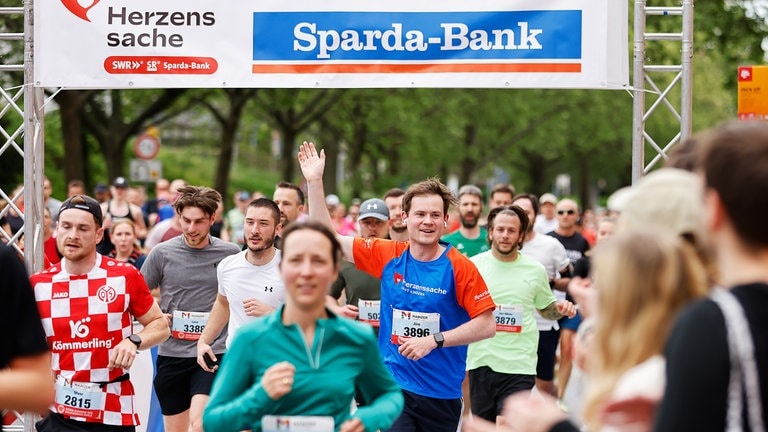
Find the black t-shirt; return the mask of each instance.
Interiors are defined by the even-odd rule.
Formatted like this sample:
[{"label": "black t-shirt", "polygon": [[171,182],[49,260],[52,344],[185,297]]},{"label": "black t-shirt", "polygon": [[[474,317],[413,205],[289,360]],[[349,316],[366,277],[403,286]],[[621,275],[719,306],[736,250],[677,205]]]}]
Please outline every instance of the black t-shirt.
[{"label": "black t-shirt", "polygon": [[0,273],[3,279],[2,284],[3,300],[0,304],[0,328],[5,329],[3,341],[0,345],[0,369],[7,367],[11,360],[17,357],[36,355],[48,350],[46,339],[32,289],[23,263],[12,248],[0,244]]},{"label": "black t-shirt", "polygon": [[560,235],[557,232],[553,231],[547,234],[557,239],[565,247],[567,256],[570,260],[572,265],[575,265],[577,261],[583,257],[588,250],[590,250],[590,246],[586,239],[580,233],[575,233],[571,236],[568,237]]},{"label": "black t-shirt", "polygon": [[[729,380],[730,376],[730,363],[725,322],[722,312],[713,301],[706,299],[689,305],[678,317],[667,341],[664,353],[667,361],[665,394],[657,411],[655,430],[659,432],[684,430],[697,431],[725,431]],[[762,401],[762,419],[768,419],[768,315],[765,311],[768,306],[768,283],[755,283],[733,287],[731,290],[743,308],[748,322],[754,346],[754,355]]]},{"label": "black t-shirt", "polygon": [[[589,270],[588,266],[586,269],[586,274],[577,273],[577,270],[582,273],[585,271],[584,264],[589,265],[589,261],[581,262],[586,258],[586,252],[590,250],[590,246],[588,242],[582,235],[577,232],[570,236],[563,236],[554,231],[547,234],[557,239],[564,247],[567,255],[573,267],[570,272],[561,273],[563,277],[571,277],[576,276],[587,277]],[[565,299],[573,302],[574,300],[568,292]]]}]

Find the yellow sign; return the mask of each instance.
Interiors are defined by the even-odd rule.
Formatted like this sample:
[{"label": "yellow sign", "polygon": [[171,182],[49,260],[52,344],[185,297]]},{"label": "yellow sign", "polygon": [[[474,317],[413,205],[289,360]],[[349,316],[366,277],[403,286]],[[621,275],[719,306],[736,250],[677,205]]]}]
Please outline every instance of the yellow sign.
[{"label": "yellow sign", "polygon": [[738,118],[741,120],[768,120],[768,66],[742,66],[738,68]]}]

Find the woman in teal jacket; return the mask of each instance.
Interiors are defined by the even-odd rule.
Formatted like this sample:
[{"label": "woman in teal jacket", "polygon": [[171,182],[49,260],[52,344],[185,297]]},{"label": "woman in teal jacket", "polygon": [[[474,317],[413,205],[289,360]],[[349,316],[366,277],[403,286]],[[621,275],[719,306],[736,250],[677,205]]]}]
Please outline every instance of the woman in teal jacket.
[{"label": "woman in teal jacket", "polygon": [[[321,432],[361,432],[387,429],[399,415],[403,406],[403,396],[395,381],[383,365],[372,329],[368,326],[334,315],[325,308],[326,297],[333,281],[337,278],[341,259],[341,249],[333,233],[317,222],[295,222],[283,231],[280,270],[285,283],[287,296],[285,305],[273,313],[248,324],[238,330],[217,374],[203,420],[204,431],[209,432],[250,430],[268,432],[275,430],[309,430]],[[350,413],[356,390],[363,399],[364,405]]]}]

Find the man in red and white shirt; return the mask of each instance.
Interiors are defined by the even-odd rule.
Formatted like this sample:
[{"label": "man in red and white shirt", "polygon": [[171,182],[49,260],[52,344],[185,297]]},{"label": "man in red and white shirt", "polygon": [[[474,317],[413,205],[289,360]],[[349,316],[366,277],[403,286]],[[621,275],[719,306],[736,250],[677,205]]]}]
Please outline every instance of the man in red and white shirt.
[{"label": "man in red and white shirt", "polygon": [[[142,276],[133,266],[98,254],[95,247],[103,235],[101,208],[95,199],[83,195],[76,195],[65,201],[60,208],[57,226],[57,242],[63,258],[60,263],[32,276],[31,281],[52,357],[52,367],[56,380],[56,395],[53,412],[37,425],[38,431],[80,430],[91,431],[133,431],[139,422],[134,405],[134,389],[129,379],[129,370],[135,359],[139,349],[147,349],[167,339],[170,334],[168,324],[146,285]],[[133,333],[134,317],[145,327],[140,333]]]}]

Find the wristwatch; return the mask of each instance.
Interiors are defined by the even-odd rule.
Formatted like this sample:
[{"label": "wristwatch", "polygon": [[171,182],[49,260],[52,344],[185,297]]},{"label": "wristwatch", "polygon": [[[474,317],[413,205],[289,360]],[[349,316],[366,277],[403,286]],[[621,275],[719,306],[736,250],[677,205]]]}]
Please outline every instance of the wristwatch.
[{"label": "wristwatch", "polygon": [[437,333],[432,336],[437,344],[437,348],[442,348],[444,343],[444,338],[442,333],[440,332]]},{"label": "wristwatch", "polygon": [[142,340],[140,336],[136,334],[131,334],[127,339],[134,344],[135,344],[137,349],[141,346]]}]

